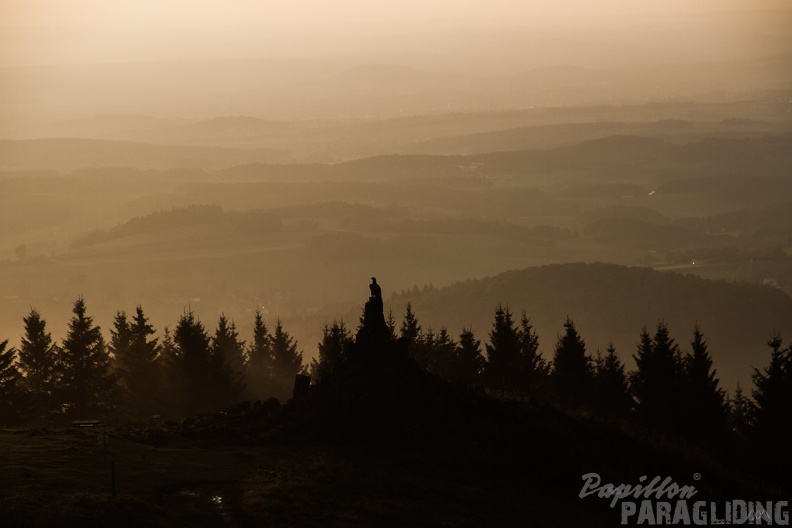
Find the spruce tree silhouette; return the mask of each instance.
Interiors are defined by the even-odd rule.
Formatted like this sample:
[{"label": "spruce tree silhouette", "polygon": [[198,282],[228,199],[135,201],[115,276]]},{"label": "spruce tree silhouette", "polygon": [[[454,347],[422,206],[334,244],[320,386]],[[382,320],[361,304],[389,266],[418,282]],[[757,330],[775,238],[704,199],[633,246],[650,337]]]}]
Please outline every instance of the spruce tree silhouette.
[{"label": "spruce tree silhouette", "polygon": [[539,346],[538,337],[531,324],[525,311],[523,310],[518,334],[520,351],[519,356],[519,363],[515,366],[519,371],[520,380],[518,385],[520,393],[536,400],[541,400],[547,391],[544,387],[548,379],[550,370],[549,366],[538,350]]},{"label": "spruce tree silhouette", "polygon": [[587,356],[585,343],[578,333],[572,320],[567,317],[564,326],[565,331],[563,335],[559,336],[555,349],[552,374],[553,390],[556,400],[563,405],[570,407],[579,407],[590,402],[593,377],[590,358]]},{"label": "spruce tree silhouette", "polygon": [[729,402],[729,422],[731,431],[736,439],[743,444],[747,441],[752,433],[753,421],[753,417],[755,410],[754,402],[750,398],[746,396],[740,384],[738,383],[735,390],[734,395]]},{"label": "spruce tree silhouette", "polygon": [[390,338],[394,340],[397,338],[396,332],[396,326],[397,328],[395,316],[393,315],[392,308],[389,308],[386,318],[386,325],[390,333]]},{"label": "spruce tree silhouette", "polygon": [[410,302],[408,302],[406,306],[402,322],[400,328],[400,338],[411,344],[416,343],[422,335],[422,329],[413,310]]},{"label": "spruce tree silhouette", "polygon": [[314,382],[319,383],[324,378],[331,374],[333,366],[345,356],[353,340],[351,333],[346,327],[345,323],[342,321],[334,321],[331,325],[325,324],[323,328],[323,336],[322,340],[318,345],[318,358],[313,359],[310,366],[310,375]]},{"label": "spruce tree silhouette", "polygon": [[58,381],[56,374],[57,370],[58,348],[54,343],[51,335],[46,329],[46,322],[34,308],[24,319],[24,334],[21,339],[21,344],[18,356],[20,369],[24,374],[22,385],[26,393],[30,394],[31,414],[40,420],[45,419],[53,413],[59,406],[53,397]]},{"label": "spruce tree silhouette", "polygon": [[487,355],[483,373],[484,383],[491,389],[522,397],[536,397],[547,376],[548,370],[545,362],[538,351],[538,339],[524,311],[520,323],[520,328],[516,325],[509,307],[497,304],[492,329],[489,334],[489,343],[485,344]]},{"label": "spruce tree silhouette", "polygon": [[520,337],[509,308],[497,304],[492,329],[489,334],[489,342],[485,346],[487,354],[485,370],[485,381],[487,386],[495,390],[510,392],[518,391],[521,380],[514,367],[519,363],[520,347]]},{"label": "spruce tree silhouette", "polygon": [[202,322],[197,319],[192,311],[188,309],[179,319],[172,335],[172,344],[168,333],[162,345],[168,358],[168,379],[167,383],[172,395],[173,408],[179,415],[187,416],[217,409],[216,388],[213,384],[213,367],[211,348],[211,341]]},{"label": "spruce tree silhouette", "polygon": [[598,415],[609,418],[627,418],[632,408],[632,399],[630,394],[628,381],[624,366],[616,354],[615,348],[612,343],[609,343],[604,357],[599,349],[595,359],[594,372],[594,395],[593,402],[595,411]]},{"label": "spruce tree silhouette", "polygon": [[162,393],[162,371],[160,359],[160,349],[157,338],[151,338],[155,333],[153,326],[149,324],[141,306],[137,306],[134,319],[130,322],[124,312],[117,312],[111,332],[110,350],[113,354],[118,375],[119,391],[119,401],[124,412],[134,419],[145,419],[160,410],[163,404]]},{"label": "spruce tree silhouette", "polygon": [[260,309],[256,308],[253,333],[253,340],[250,344],[247,353],[248,359],[245,371],[248,392],[254,399],[262,399],[273,396],[272,388],[273,382],[273,370],[272,339]]},{"label": "spruce tree silhouette", "polygon": [[276,326],[271,339],[272,351],[273,395],[282,401],[288,400],[292,393],[295,377],[299,373],[303,372],[302,353],[298,351],[297,344],[291,336],[283,327],[281,320],[277,318]]},{"label": "spruce tree silhouette", "polygon": [[229,322],[225,315],[221,313],[211,347],[214,383],[218,396],[218,404],[224,407],[237,402],[241,399],[245,389],[243,374],[245,359],[245,342],[239,340],[239,336],[233,321]]},{"label": "spruce tree silhouette", "polygon": [[236,326],[233,320],[229,321],[225,314],[221,312],[213,340],[213,347],[215,352],[221,352],[224,357],[234,372],[238,374],[242,372],[246,362],[245,341],[240,339]]},{"label": "spruce tree silhouette", "polygon": [[450,381],[459,381],[471,385],[481,382],[481,378],[485,365],[485,360],[482,354],[481,343],[475,336],[472,328],[463,328],[458,340],[452,365],[448,369],[446,376]]},{"label": "spruce tree silhouette", "polygon": [[681,360],[677,345],[670,336],[667,325],[662,320],[658,325],[655,337],[651,338],[645,328],[642,332],[637,354],[633,356],[638,369],[632,373],[630,380],[631,391],[635,400],[636,418],[647,426],[662,431],[677,433],[683,432],[682,408],[685,404],[684,397],[684,383]]},{"label": "spruce tree silhouette", "polygon": [[428,371],[433,372],[450,381],[456,381],[453,377],[454,364],[457,360],[456,355],[457,344],[450,335],[445,327],[441,327],[440,331],[435,335],[433,346],[428,349],[429,366]]},{"label": "spruce tree silhouette", "polygon": [[123,383],[123,364],[128,356],[132,341],[131,326],[124,311],[117,311],[113,321],[113,327],[110,328],[111,338],[108,344],[108,348],[113,358],[114,368],[120,373],[119,382]]},{"label": "spruce tree silhouette", "polygon": [[753,378],[755,387],[752,392],[754,403],[752,418],[754,438],[757,444],[770,453],[782,454],[785,460],[792,462],[790,451],[792,444],[792,345],[786,349],[782,348],[782,339],[778,334],[769,339],[768,345],[772,351],[769,365],[762,370],[754,369]]},{"label": "spruce tree silhouette", "polygon": [[115,376],[110,373],[111,359],[100,328],[93,324],[93,318],[87,315],[85,302],[81,296],[74,304],[73,314],[66,337],[63,341],[60,355],[59,370],[60,382],[58,388],[58,396],[67,415],[72,417],[94,415],[110,409],[113,403],[112,398],[115,385]]},{"label": "spruce tree silhouette", "polygon": [[8,347],[8,340],[0,342],[0,425],[15,425],[23,417],[20,415],[23,399],[23,393],[20,381],[22,377],[16,365],[16,349]]},{"label": "spruce tree silhouette", "polygon": [[725,391],[719,387],[719,381],[712,366],[712,359],[707,349],[707,345],[698,325],[695,325],[691,351],[684,357],[685,395],[685,404],[682,409],[685,421],[684,428],[685,435],[692,440],[711,445],[715,442],[722,443],[728,439],[728,404],[726,398]]},{"label": "spruce tree silhouette", "polygon": [[410,345],[409,352],[410,357],[414,358],[420,367],[425,370],[431,372],[436,372],[436,356],[437,336],[431,326],[426,331],[421,333],[416,340]]},{"label": "spruce tree silhouette", "polygon": [[132,339],[130,351],[129,372],[129,386],[132,392],[137,394],[141,412],[148,414],[158,410],[163,403],[162,394],[162,384],[163,380],[162,371],[161,350],[157,338],[152,338],[156,331],[144,314],[142,307],[137,305],[131,327]]}]

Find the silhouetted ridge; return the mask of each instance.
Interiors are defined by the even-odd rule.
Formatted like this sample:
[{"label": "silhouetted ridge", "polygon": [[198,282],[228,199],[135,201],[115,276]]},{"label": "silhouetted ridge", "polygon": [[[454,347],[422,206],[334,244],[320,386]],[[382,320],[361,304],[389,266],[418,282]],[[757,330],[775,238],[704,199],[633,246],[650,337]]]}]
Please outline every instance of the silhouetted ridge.
[{"label": "silhouetted ridge", "polygon": [[489,398],[469,390],[462,385],[453,385],[423,370],[411,356],[409,340],[395,338],[384,317],[381,297],[372,295],[366,303],[356,337],[341,358],[332,365],[331,373],[314,386],[306,406],[309,421],[324,434],[361,437],[385,437],[409,443],[425,441],[427,436],[449,440],[462,434],[459,428],[478,421],[492,402]]}]

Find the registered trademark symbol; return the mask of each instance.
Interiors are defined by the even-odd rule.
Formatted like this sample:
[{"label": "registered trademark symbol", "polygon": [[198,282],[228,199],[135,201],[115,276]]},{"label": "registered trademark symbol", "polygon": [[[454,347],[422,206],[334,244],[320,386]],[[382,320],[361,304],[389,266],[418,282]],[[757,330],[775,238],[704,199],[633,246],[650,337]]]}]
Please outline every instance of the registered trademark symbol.
[{"label": "registered trademark symbol", "polygon": [[697,481],[701,479],[701,474],[699,473],[694,473],[693,478]]}]

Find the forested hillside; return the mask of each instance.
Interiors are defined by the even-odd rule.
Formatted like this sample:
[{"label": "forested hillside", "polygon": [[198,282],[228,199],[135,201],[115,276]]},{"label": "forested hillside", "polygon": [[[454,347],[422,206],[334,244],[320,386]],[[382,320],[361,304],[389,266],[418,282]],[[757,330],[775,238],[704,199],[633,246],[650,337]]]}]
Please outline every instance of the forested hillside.
[{"label": "forested hillside", "polygon": [[446,288],[410,291],[393,297],[388,304],[397,315],[409,301],[425,328],[431,326],[436,330],[443,326],[454,332],[470,326],[480,335],[487,331],[492,310],[499,302],[508,305],[515,314],[526,313],[539,336],[540,349],[548,352],[563,329],[564,319],[571,317],[591,350],[605,350],[609,342],[614,342],[617,354],[630,366],[638,344],[638,336],[642,328],[650,329],[663,320],[684,350],[692,337],[693,327],[697,324],[707,335],[714,363],[725,386],[732,392],[738,382],[745,386],[749,381],[749,370],[761,364],[766,340],[773,334],[792,335],[792,298],[774,288],[746,284],[704,280],[695,276],[659,272],[646,268],[624,267],[607,264],[568,264],[546,266],[506,272],[485,279],[465,281]]}]

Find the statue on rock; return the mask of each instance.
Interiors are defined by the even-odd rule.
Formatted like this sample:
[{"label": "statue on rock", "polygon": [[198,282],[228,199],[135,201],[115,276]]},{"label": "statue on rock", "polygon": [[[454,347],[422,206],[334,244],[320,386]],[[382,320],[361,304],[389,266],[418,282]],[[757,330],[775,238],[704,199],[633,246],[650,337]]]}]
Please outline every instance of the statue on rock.
[{"label": "statue on rock", "polygon": [[[369,287],[371,295],[366,305],[366,312],[368,313],[369,309],[373,310],[371,314],[381,318],[384,323],[382,292],[380,286],[377,282],[375,277],[371,277],[372,282]],[[371,308],[368,308],[370,304]]]},{"label": "statue on rock", "polygon": [[372,282],[369,286],[371,294],[371,298],[377,298],[381,299],[382,297],[381,287],[378,285],[375,277],[371,277]]},{"label": "statue on rock", "polygon": [[358,333],[358,341],[362,338],[370,344],[380,343],[387,341],[389,333],[385,321],[381,287],[377,282],[375,277],[371,277],[372,282],[369,286],[371,294],[365,305],[360,329]]}]

